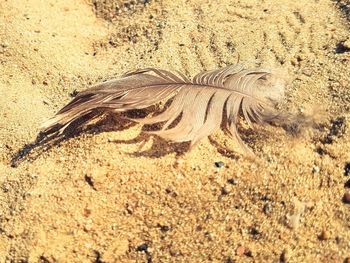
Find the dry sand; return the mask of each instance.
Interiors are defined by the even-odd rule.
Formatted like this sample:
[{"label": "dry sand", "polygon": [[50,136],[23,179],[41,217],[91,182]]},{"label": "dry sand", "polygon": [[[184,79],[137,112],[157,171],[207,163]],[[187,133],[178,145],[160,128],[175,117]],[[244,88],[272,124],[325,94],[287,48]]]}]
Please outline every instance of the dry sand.
[{"label": "dry sand", "polygon": [[[346,189],[345,165],[350,162],[350,67],[349,2],[324,0],[297,1],[293,0],[223,0],[219,1],[189,0],[138,1],[98,0],[1,0],[0,5],[0,255],[0,262],[275,262],[343,262],[350,254],[350,205],[341,201]],[[106,79],[114,78],[131,69],[153,66],[171,70],[178,70],[192,76],[200,71],[235,63],[239,57],[242,62],[250,61],[258,65],[286,67],[294,78],[288,90],[285,107],[296,112],[317,113],[322,124],[314,131],[306,130],[298,137],[292,137],[279,128],[260,127],[255,131],[247,131],[244,138],[257,155],[257,161],[246,160],[235,152],[229,138],[219,133],[189,152],[184,151],[183,145],[172,144],[153,137],[143,144],[144,135],[138,136],[142,126],[123,127],[117,117],[103,126],[47,148],[36,147],[15,167],[11,167],[11,159],[16,153],[25,154],[35,140],[40,124],[70,100],[70,93]],[[219,169],[213,164],[221,160],[225,165]]]}]

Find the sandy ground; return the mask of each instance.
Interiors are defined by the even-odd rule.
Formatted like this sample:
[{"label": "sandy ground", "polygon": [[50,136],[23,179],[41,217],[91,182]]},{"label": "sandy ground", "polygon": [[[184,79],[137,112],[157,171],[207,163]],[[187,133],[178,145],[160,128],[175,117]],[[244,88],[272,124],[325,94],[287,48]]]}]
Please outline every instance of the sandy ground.
[{"label": "sandy ground", "polygon": [[[346,170],[350,168],[350,74],[349,2],[324,0],[297,1],[287,0],[227,0],[215,1],[193,0],[134,1],[42,0],[1,0],[0,6],[0,262],[287,262],[343,262],[350,254],[350,205],[341,200],[350,186]],[[170,70],[179,70],[191,77],[200,71],[236,63],[238,59],[258,65],[281,66],[289,70],[293,80],[287,92],[286,107],[294,112],[317,113],[320,124],[319,129],[303,131],[300,136],[292,137],[279,128],[265,127],[246,132],[244,138],[257,155],[256,161],[247,160],[235,152],[235,146],[220,132],[188,153],[182,145],[172,144],[162,140],[139,135],[142,127],[138,125],[127,127],[117,118],[108,120],[101,127],[47,147],[32,147],[40,125],[71,99],[71,94],[97,82],[116,77],[131,69],[153,66]],[[224,167],[216,168],[213,163],[223,161]],[[13,166],[12,159],[25,155]]]}]

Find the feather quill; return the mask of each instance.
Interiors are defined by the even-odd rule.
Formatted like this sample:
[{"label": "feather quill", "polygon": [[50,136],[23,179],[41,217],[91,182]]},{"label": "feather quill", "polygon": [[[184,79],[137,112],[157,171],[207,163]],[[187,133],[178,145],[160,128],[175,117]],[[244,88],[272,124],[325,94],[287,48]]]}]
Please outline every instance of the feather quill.
[{"label": "feather quill", "polygon": [[42,125],[41,130],[42,134],[62,133],[76,121],[91,114],[98,115],[108,112],[123,112],[135,109],[144,109],[167,99],[172,99],[171,104],[161,113],[151,117],[132,120],[144,124],[164,123],[161,129],[150,133],[172,141],[179,142],[190,141],[192,145],[213,133],[221,127],[247,152],[251,152],[245,145],[238,134],[237,123],[241,114],[249,125],[256,123],[269,123],[284,117],[275,108],[275,104],[283,100],[286,81],[286,75],[280,72],[268,69],[247,69],[238,64],[215,70],[207,71],[197,74],[191,81],[180,73],[176,74],[161,69],[149,68],[126,73],[119,79],[108,81],[97,85],[80,93],[68,104],[64,107],[52,118]]}]

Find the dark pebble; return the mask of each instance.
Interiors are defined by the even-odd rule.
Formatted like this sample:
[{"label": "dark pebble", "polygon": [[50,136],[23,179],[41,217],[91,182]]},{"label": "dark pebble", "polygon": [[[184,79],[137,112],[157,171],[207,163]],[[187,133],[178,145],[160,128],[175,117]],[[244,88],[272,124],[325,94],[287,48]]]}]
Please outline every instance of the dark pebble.
[{"label": "dark pebble", "polygon": [[[101,253],[99,251],[95,251],[95,255],[96,257],[94,261],[96,263],[103,263],[103,261],[101,259]],[[50,262],[49,260],[48,262]]]},{"label": "dark pebble", "polygon": [[348,180],[347,181],[344,185],[345,188],[350,188],[350,179]]},{"label": "dark pebble", "polygon": [[350,52],[350,48],[349,48],[344,45],[345,44],[341,42],[339,43],[338,43],[335,49],[335,51],[337,54],[341,54],[346,52]]},{"label": "dark pebble", "polygon": [[350,193],[345,193],[343,196],[343,202],[347,204],[350,204]]},{"label": "dark pebble", "polygon": [[288,249],[284,249],[281,254],[280,257],[280,262],[283,263],[287,263],[289,261],[290,255],[290,251]]},{"label": "dark pebble", "polygon": [[319,238],[318,236],[319,240],[324,240],[322,241],[329,240],[331,237],[331,233],[329,231],[325,230],[323,230],[319,236]]},{"label": "dark pebble", "polygon": [[350,162],[347,162],[344,167],[344,176],[348,176],[350,173]]},{"label": "dark pebble", "polygon": [[148,245],[145,243],[140,245],[135,249],[138,251],[147,251],[148,249]]},{"label": "dark pebble", "polygon": [[233,185],[237,185],[238,182],[236,182],[238,181],[232,178],[227,180],[228,183]]},{"label": "dark pebble", "polygon": [[88,184],[90,186],[95,190],[97,189],[95,188],[93,178],[91,176],[85,175],[84,179]]},{"label": "dark pebble", "polygon": [[76,97],[77,96],[79,92],[75,89],[69,94],[71,97]]},{"label": "dark pebble", "polygon": [[262,201],[269,201],[271,199],[269,195],[262,195],[261,198]]},{"label": "dark pebble", "polygon": [[249,231],[251,235],[252,235],[254,239],[259,239],[261,236],[261,232],[255,227],[250,228],[250,231]]},{"label": "dark pebble", "polygon": [[215,167],[220,168],[224,166],[224,163],[222,161],[219,161],[214,163],[215,165]]},{"label": "dark pebble", "polygon": [[43,256],[40,256],[39,260],[40,258],[40,262],[45,263],[50,263],[50,262],[46,257],[42,255]]},{"label": "dark pebble", "polygon": [[253,257],[253,255],[252,251],[248,250],[243,254],[248,257]]},{"label": "dark pebble", "polygon": [[227,188],[223,187],[221,189],[221,195],[228,195],[230,192]]},{"label": "dark pebble", "polygon": [[[342,239],[341,237],[337,236],[335,239],[337,245],[341,244],[343,240]],[[349,261],[349,263],[350,263],[350,262]]]},{"label": "dark pebble", "polygon": [[160,226],[160,230],[163,232],[166,232],[170,230],[170,227],[168,226]]}]

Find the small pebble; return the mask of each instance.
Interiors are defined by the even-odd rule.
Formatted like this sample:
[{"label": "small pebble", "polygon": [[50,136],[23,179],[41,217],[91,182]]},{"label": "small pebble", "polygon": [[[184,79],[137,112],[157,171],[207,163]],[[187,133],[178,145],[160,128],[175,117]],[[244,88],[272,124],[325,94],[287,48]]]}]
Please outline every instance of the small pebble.
[{"label": "small pebble", "polygon": [[92,177],[87,175],[86,176],[85,174],[84,179],[88,184],[90,186],[95,190],[96,190],[95,186],[94,185],[94,181]]},{"label": "small pebble", "polygon": [[93,228],[89,225],[85,225],[83,228],[84,231],[86,232],[90,232],[92,229]]},{"label": "small pebble", "polygon": [[219,161],[214,163],[215,165],[215,167],[220,168],[224,166],[224,163],[222,161]]},{"label": "small pebble", "polygon": [[138,251],[147,251],[148,249],[148,245],[145,243],[140,245],[135,249]]},{"label": "small pebble", "polygon": [[225,187],[222,187],[221,190],[221,195],[227,195],[231,192],[229,188]]},{"label": "small pebble", "polygon": [[350,257],[347,257],[344,261],[344,263],[350,263]]},{"label": "small pebble", "polygon": [[259,230],[255,227],[250,228],[250,231],[249,231],[251,235],[252,235],[254,239],[258,239],[261,237],[261,233],[260,230]]},{"label": "small pebble", "polygon": [[350,179],[346,181],[344,185],[345,188],[350,188]]},{"label": "small pebble", "polygon": [[91,215],[91,209],[87,208],[85,208],[84,211],[84,216],[89,217],[87,216]]},{"label": "small pebble", "polygon": [[285,263],[289,261],[291,256],[290,255],[291,253],[289,249],[284,249],[281,254],[280,258],[280,262],[281,262]]},{"label": "small pebble", "polygon": [[71,97],[76,97],[77,96],[79,92],[75,89],[69,94]]},{"label": "small pebble", "polygon": [[318,166],[314,165],[312,169],[312,173],[315,174],[319,173],[320,169]]},{"label": "small pebble", "polygon": [[347,162],[344,167],[344,176],[348,176],[350,173],[350,162]]},{"label": "small pebble", "polygon": [[325,230],[323,230],[319,236],[319,239],[322,240],[329,240],[331,237],[331,235],[329,231]]},{"label": "small pebble", "polygon": [[236,250],[236,255],[241,256],[243,256],[245,254],[246,250],[247,249],[243,246],[239,246]]},{"label": "small pebble", "polygon": [[350,49],[350,39],[347,39],[343,44],[346,49]]},{"label": "small pebble", "polygon": [[264,213],[267,214],[271,214],[272,210],[272,205],[270,203],[266,203],[263,208]]},{"label": "small pebble", "polygon": [[164,226],[160,226],[160,229],[162,232],[166,232],[170,230],[170,227],[165,225]]},{"label": "small pebble", "polygon": [[238,181],[232,178],[230,179],[228,179],[227,182],[232,185],[237,185],[238,183]]},{"label": "small pebble", "polygon": [[[337,245],[340,245],[343,241],[344,240],[340,237],[338,235],[335,239]],[[349,263],[350,263],[350,262],[349,261]]]},{"label": "small pebble", "polygon": [[182,255],[181,251],[173,250],[171,247],[170,249],[170,255],[174,257],[178,257]]},{"label": "small pebble", "polygon": [[343,202],[347,204],[350,204],[350,193],[345,193],[343,196]]},{"label": "small pebble", "polygon": [[238,256],[242,256],[244,255],[248,257],[253,257],[253,252],[249,249],[243,246],[239,246],[236,250],[236,255]]},{"label": "small pebble", "polygon": [[10,45],[8,44],[10,43],[4,42],[0,44],[1,47],[6,48]]},{"label": "small pebble", "polygon": [[335,51],[337,54],[341,54],[347,52],[349,52],[350,50],[348,43],[348,41],[344,41],[346,42],[341,42],[336,45],[336,47]]}]

